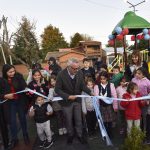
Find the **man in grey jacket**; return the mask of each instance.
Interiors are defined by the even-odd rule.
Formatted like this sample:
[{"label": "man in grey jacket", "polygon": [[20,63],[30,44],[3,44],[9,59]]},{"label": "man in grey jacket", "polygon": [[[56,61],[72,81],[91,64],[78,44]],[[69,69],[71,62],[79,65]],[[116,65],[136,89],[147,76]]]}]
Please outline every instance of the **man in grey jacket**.
[{"label": "man in grey jacket", "polygon": [[[55,90],[58,95],[64,99],[59,103],[62,105],[64,114],[66,119],[66,123],[68,135],[68,138],[67,143],[70,144],[73,142],[74,130],[75,128],[77,136],[79,140],[82,144],[86,142],[82,134],[82,121],[81,102],[81,98],[79,98],[75,95],[81,95],[82,91],[83,91],[90,95],[93,95],[89,89],[86,86],[84,82],[83,74],[81,70],[79,70],[79,62],[77,59],[73,58],[69,59],[67,64],[67,68],[61,71],[58,75],[56,83]],[[74,124],[73,122],[74,119]]]}]

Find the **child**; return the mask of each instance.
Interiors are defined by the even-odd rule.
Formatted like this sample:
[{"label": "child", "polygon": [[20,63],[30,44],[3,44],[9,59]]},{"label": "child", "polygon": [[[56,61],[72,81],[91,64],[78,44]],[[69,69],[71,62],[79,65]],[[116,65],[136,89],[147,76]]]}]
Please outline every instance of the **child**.
[{"label": "child", "polygon": [[120,72],[120,67],[119,66],[115,66],[113,69],[113,75],[111,81],[111,83],[114,83],[115,87],[118,87],[121,80],[123,76],[123,74],[124,73]]},{"label": "child", "polygon": [[[118,105],[116,100],[113,101],[113,105],[111,104],[107,104],[101,100],[100,101],[100,108],[105,127],[109,136],[112,137],[112,126],[113,122],[115,119],[115,115],[114,111],[116,112],[118,109]],[[109,82],[109,76],[107,72],[105,71],[104,71],[100,73],[98,81],[99,81],[98,88],[98,90],[93,92],[97,95],[108,97],[112,97],[117,98],[116,90],[115,89],[114,84]]]},{"label": "child", "polygon": [[[120,134],[123,134],[125,129],[125,119],[124,112],[124,108],[120,106],[120,101],[118,101],[118,105],[119,111],[118,115],[120,124],[119,127],[120,125]],[[119,85],[116,89],[117,95],[118,98],[122,99],[123,95],[124,93],[125,95],[127,88],[127,84],[129,83],[127,83],[125,78],[123,77],[121,81],[120,82],[120,87]]]},{"label": "child", "polygon": [[84,68],[81,69],[85,77],[86,76],[92,77],[92,78],[95,82],[95,69],[94,68],[90,66],[90,60],[86,58],[84,58],[83,61]]},{"label": "child", "polygon": [[[139,91],[142,97],[143,96],[147,96],[150,92],[150,80],[146,77],[148,76],[147,74],[147,70],[146,72],[145,68],[141,67],[142,68],[138,68],[135,73],[135,76],[132,80],[132,82],[136,83],[138,85]],[[146,130],[146,128],[150,125],[146,125],[146,117],[150,119],[149,114],[147,114],[147,112],[148,106],[145,106],[142,110],[142,129],[145,130]],[[150,131],[147,130],[146,132],[147,136],[147,139],[148,137],[150,141]],[[149,122],[148,120],[147,122]]]},{"label": "child", "polygon": [[32,80],[32,71],[36,69],[40,70],[41,73],[44,78],[47,79],[50,77],[49,71],[48,71],[45,69],[43,69],[40,63],[35,63],[32,65],[32,69],[30,69],[26,82],[28,85]]},{"label": "child", "polygon": [[[43,94],[43,95],[48,96],[49,89],[48,85],[48,81],[44,79],[39,69],[36,69],[32,71],[32,78],[33,78],[31,82],[28,84],[28,88],[30,88],[30,89]],[[32,99],[33,99],[35,95],[34,94],[30,92],[29,95],[31,98]]]},{"label": "child", "polygon": [[123,98],[129,100],[127,101],[121,101],[121,103],[120,103],[123,108],[125,108],[125,115],[127,123],[127,130],[128,134],[129,134],[133,125],[133,123],[136,127],[140,128],[141,111],[141,109],[145,104],[145,102],[141,100],[135,101],[130,101],[130,99],[134,98],[141,97],[141,95],[138,91],[138,87],[136,83],[131,82],[128,84],[127,91],[128,92],[123,95]]},{"label": "child", "polygon": [[[95,131],[96,123],[97,118],[96,120],[96,116],[92,100],[93,99],[89,98],[85,97],[87,98],[82,98],[82,110],[83,112],[86,116],[86,120],[88,131],[89,136],[90,136],[94,135]],[[92,91],[90,92],[94,92],[94,88],[96,90],[98,90],[98,86],[96,84],[94,87],[94,82],[92,78],[88,78],[90,79],[87,79],[86,83],[87,87]],[[87,94],[83,92],[82,94],[84,95],[88,95]]]},{"label": "child", "polygon": [[33,106],[32,105],[29,112],[29,116],[34,116],[34,119],[36,123],[37,131],[38,136],[40,140],[41,141],[39,146],[42,147],[47,148],[51,147],[53,143],[52,138],[51,130],[50,127],[50,123],[49,116],[52,115],[53,111],[51,106],[50,105],[50,104],[44,102],[44,98],[39,96],[37,96],[35,101],[35,105],[34,103]]},{"label": "child", "polygon": [[[67,134],[67,130],[65,126],[65,121],[64,114],[63,114],[61,105],[57,102],[59,101],[54,101],[56,102],[52,102],[52,107],[55,113],[57,118],[57,122],[59,131],[59,135]],[[54,97],[58,96],[55,92],[54,90],[56,82],[56,76],[54,75],[52,75],[50,79],[50,83],[51,87],[49,90],[49,94],[48,96],[50,100],[53,100],[53,96]]]}]

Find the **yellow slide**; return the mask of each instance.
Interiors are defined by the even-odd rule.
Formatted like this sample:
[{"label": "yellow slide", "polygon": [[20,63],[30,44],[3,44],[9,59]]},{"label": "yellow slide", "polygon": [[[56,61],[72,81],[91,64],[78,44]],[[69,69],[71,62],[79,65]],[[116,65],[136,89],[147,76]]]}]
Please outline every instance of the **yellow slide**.
[{"label": "yellow slide", "polygon": [[148,63],[148,70],[150,74],[150,60]]}]

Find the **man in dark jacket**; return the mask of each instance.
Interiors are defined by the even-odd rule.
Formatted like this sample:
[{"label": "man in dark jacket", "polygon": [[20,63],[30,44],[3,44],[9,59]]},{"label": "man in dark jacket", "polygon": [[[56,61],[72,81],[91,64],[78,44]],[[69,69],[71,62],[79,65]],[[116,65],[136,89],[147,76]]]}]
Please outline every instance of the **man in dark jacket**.
[{"label": "man in dark jacket", "polygon": [[[60,72],[58,75],[56,83],[55,90],[58,95],[64,99],[59,103],[62,105],[64,114],[66,119],[67,130],[68,134],[68,138],[67,143],[70,144],[72,143],[74,134],[74,128],[76,129],[76,133],[80,142],[83,143],[85,143],[86,142],[82,134],[82,126],[81,107],[81,98],[77,98],[76,94],[77,95],[80,95],[82,91],[83,91],[90,95],[92,94],[93,95],[89,89],[86,86],[84,82],[83,74],[81,70],[79,70],[79,63],[77,59],[73,58],[72,58],[68,60],[67,68]],[[73,125],[73,121],[74,119],[74,123]]]}]

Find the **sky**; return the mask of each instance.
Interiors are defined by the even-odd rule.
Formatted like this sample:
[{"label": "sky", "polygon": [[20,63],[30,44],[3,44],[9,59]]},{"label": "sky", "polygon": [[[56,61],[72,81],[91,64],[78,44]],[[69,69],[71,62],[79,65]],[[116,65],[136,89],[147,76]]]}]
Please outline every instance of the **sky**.
[{"label": "sky", "polygon": [[[40,36],[43,32],[45,27],[51,24],[56,27],[58,27],[63,34],[66,40],[69,42],[72,35],[77,32],[90,35],[94,40],[102,42],[102,47],[104,47],[108,40],[108,36],[112,31],[118,22],[123,18],[124,14],[128,11],[132,11],[134,9],[129,8],[129,4],[124,2],[124,0],[0,0],[0,20],[3,15],[8,18],[8,28],[10,32],[15,32],[18,27],[18,22],[21,21],[21,16],[25,16],[32,22],[36,22],[36,29],[37,37],[40,43]],[[136,7],[137,11],[136,14],[144,18],[150,22],[150,0]],[[127,0],[132,3],[136,4],[144,0]]]}]

